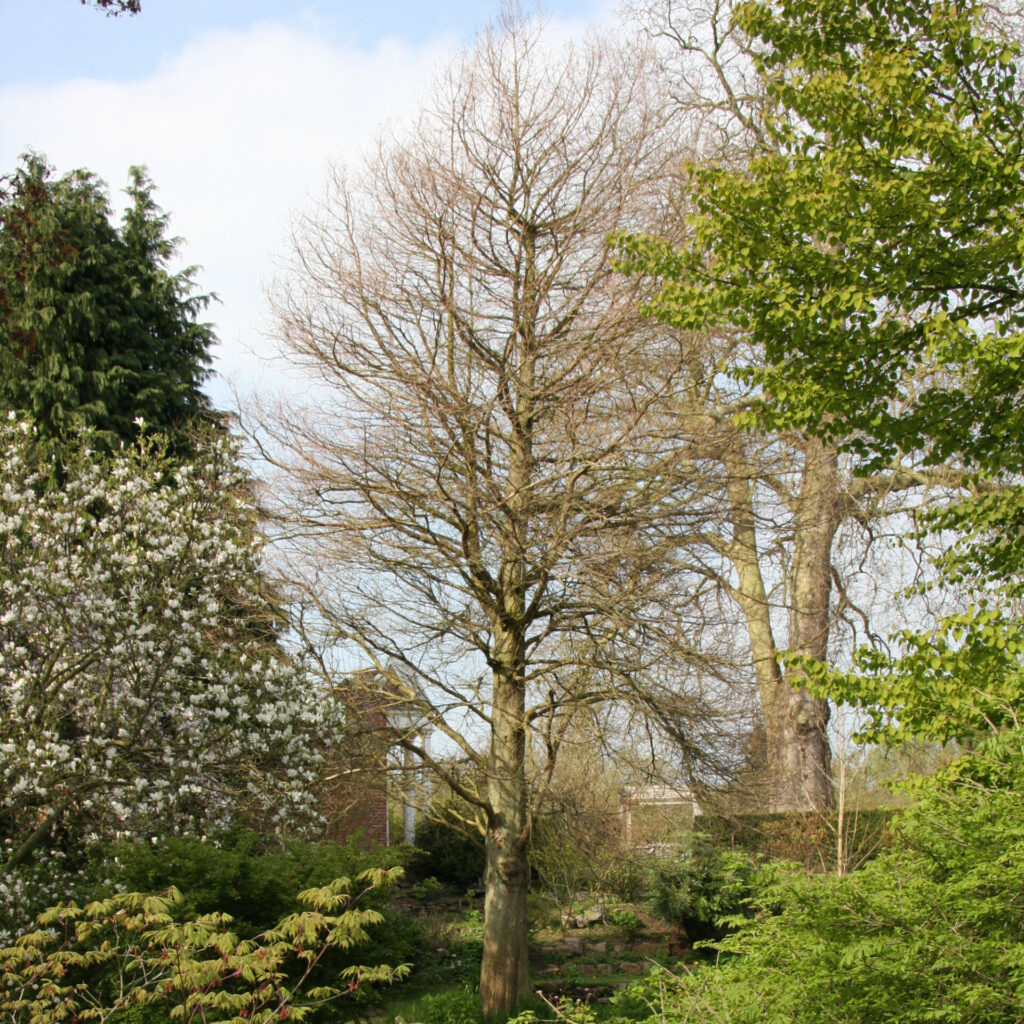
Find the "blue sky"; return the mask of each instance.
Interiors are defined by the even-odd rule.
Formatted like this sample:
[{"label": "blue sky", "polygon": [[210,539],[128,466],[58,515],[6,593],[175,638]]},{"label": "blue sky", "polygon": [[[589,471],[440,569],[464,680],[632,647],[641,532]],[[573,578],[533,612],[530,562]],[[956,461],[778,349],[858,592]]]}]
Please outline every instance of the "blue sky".
[{"label": "blue sky", "polygon": [[[74,0],[0,0],[4,31],[0,39],[0,80],[48,84],[71,77],[111,77],[122,80],[146,76],[164,59],[169,59],[198,33],[215,29],[241,32],[258,22],[269,21],[307,31],[334,45],[371,49],[385,36],[417,44],[443,36],[467,40],[496,10],[493,0],[452,0],[448,2],[396,0],[313,0],[293,3],[281,0],[145,0],[141,17],[107,18]],[[543,6],[548,14],[588,20],[602,7],[591,0],[552,0]]]},{"label": "blue sky", "polygon": [[[232,404],[229,379],[242,391],[276,387],[281,371],[265,361],[272,349],[262,295],[285,251],[293,216],[316,199],[331,165],[354,165],[383,128],[412,114],[438,68],[498,12],[498,0],[308,0],[143,0],[140,16],[111,18],[74,0],[0,0],[0,174],[9,172],[27,147],[45,154],[60,172],[85,166],[110,183],[115,206],[130,164],[146,164],[157,187],[157,201],[172,214],[171,230],[185,239],[181,262],[201,265],[197,283],[221,299],[208,313],[218,328],[217,368],[221,376],[209,389],[221,407]],[[547,0],[543,8],[555,34],[582,34],[590,24],[613,24],[614,0]]]}]

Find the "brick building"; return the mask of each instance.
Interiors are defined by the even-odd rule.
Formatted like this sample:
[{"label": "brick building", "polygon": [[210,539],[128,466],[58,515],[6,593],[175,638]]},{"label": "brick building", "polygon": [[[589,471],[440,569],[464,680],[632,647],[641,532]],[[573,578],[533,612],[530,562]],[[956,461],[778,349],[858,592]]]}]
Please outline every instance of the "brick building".
[{"label": "brick building", "polygon": [[[364,846],[389,845],[394,841],[413,842],[418,799],[427,790],[415,754],[399,745],[404,738],[415,741],[429,753],[430,730],[416,706],[402,693],[419,689],[407,679],[408,673],[389,664],[383,672],[371,667],[346,676],[336,689],[336,698],[343,704],[351,729],[344,748],[328,756],[321,788],[321,810],[327,820],[326,837],[341,843],[360,832]],[[400,797],[402,806],[402,835],[392,837],[389,818],[389,797]]]}]

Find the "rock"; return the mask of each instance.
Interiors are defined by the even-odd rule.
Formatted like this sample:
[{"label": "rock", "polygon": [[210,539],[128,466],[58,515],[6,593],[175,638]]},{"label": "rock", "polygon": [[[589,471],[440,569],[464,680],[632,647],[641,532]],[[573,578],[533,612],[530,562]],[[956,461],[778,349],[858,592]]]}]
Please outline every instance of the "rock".
[{"label": "rock", "polygon": [[560,947],[563,952],[571,954],[581,955],[583,951],[583,942],[582,938],[576,937],[567,937],[560,943]]},{"label": "rock", "polygon": [[601,941],[593,942],[587,944],[587,950],[588,954],[601,955],[608,953],[608,942],[604,940]]},{"label": "rock", "polygon": [[597,906],[588,909],[583,916],[587,925],[594,925],[600,923],[605,919],[606,909],[601,906]]},{"label": "rock", "polygon": [[656,942],[643,942],[635,944],[631,950],[637,955],[653,958],[663,951],[665,943]]},{"label": "rock", "polygon": [[644,967],[641,963],[621,963],[618,968],[619,972],[628,975],[639,975],[643,973]]}]

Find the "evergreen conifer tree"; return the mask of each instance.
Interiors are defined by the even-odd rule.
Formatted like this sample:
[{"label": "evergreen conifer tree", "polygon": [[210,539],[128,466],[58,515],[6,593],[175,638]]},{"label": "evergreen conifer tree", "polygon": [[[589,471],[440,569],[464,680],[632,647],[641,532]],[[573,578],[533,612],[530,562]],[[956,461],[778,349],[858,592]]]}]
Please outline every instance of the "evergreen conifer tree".
[{"label": "evergreen conifer tree", "polygon": [[173,274],[169,268],[178,241],[167,236],[167,216],[153,202],[153,185],[142,168],[130,169],[129,203],[120,225],[115,225],[103,182],[83,169],[58,177],[40,156],[29,154],[15,172],[0,181],[0,407],[33,419],[45,454],[57,453],[81,428],[91,427],[102,445],[114,448],[137,437],[139,418],[151,429],[167,434],[175,454],[187,455],[194,421],[212,412],[200,386],[209,375],[212,328],[198,319],[212,296],[196,293],[192,268]]}]

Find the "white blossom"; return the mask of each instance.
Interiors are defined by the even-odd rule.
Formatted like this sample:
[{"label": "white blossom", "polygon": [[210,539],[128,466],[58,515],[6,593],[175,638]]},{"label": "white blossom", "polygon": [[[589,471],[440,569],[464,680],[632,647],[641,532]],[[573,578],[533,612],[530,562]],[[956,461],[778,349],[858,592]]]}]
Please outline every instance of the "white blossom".
[{"label": "white blossom", "polygon": [[33,465],[31,430],[17,419],[0,420],[0,794],[4,869],[0,873],[0,919],[35,893],[45,900],[65,897],[40,881],[40,863],[8,864],[40,821],[55,814],[58,834],[149,840],[152,836],[217,827],[242,809],[284,826],[315,815],[308,781],[316,776],[320,744],[307,725],[317,720],[319,696],[281,646],[268,639],[269,612],[259,596],[258,575],[262,541],[252,527],[254,511],[241,499],[246,485],[229,442],[220,442],[167,483],[166,469],[151,438],[110,458],[90,453],[70,463],[64,488],[46,489]]}]

